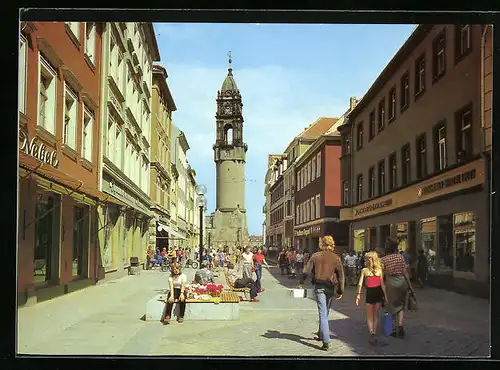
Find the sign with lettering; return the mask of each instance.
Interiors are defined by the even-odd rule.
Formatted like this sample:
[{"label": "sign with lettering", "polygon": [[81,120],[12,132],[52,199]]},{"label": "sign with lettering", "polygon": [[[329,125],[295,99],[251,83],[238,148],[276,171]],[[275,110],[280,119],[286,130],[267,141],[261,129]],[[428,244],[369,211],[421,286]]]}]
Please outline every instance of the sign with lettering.
[{"label": "sign with lettering", "polygon": [[294,236],[307,236],[311,235],[318,234],[321,232],[321,225],[316,225],[301,230],[297,230],[294,232]]},{"label": "sign with lettering", "polygon": [[431,184],[417,190],[418,197],[420,197],[434,192],[443,189],[465,182],[471,180],[475,179],[476,175],[476,169],[472,169],[472,170],[465,172]]},{"label": "sign with lettering", "polygon": [[386,207],[392,205],[392,197],[388,199],[375,203],[370,204],[354,210],[354,215],[356,216],[367,212]]},{"label": "sign with lettering", "polygon": [[58,167],[59,161],[56,157],[57,157],[57,151],[47,151],[43,142],[39,144],[36,143],[36,136],[30,140],[28,136],[24,131],[20,131],[20,136],[21,144],[20,149],[27,154],[36,158],[43,162],[47,163],[56,168]]}]

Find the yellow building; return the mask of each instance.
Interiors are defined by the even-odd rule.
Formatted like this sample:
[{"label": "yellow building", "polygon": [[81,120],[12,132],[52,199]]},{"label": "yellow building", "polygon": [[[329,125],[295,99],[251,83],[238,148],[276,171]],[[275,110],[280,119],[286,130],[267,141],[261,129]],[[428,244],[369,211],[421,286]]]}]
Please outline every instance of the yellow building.
[{"label": "yellow building", "polygon": [[154,213],[154,217],[150,223],[150,236],[149,245],[153,248],[168,248],[169,244],[169,239],[175,232],[170,227],[170,190],[171,186],[174,182],[172,180],[170,159],[172,112],[176,110],[176,106],[167,83],[168,74],[165,68],[159,65],[153,65],[152,121],[151,156],[150,189],[151,198],[153,205],[151,209]]}]

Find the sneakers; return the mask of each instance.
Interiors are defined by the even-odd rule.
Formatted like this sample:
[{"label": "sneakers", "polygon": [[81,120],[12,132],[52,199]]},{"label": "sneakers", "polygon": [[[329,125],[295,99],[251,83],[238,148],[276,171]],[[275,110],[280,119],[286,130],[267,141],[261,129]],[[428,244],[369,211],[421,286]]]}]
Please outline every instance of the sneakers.
[{"label": "sneakers", "polygon": [[254,298],[250,300],[252,301],[250,302],[259,302],[261,301],[255,298]]},{"label": "sneakers", "polygon": [[320,349],[324,351],[327,351],[329,348],[329,343],[323,343],[322,347]]}]

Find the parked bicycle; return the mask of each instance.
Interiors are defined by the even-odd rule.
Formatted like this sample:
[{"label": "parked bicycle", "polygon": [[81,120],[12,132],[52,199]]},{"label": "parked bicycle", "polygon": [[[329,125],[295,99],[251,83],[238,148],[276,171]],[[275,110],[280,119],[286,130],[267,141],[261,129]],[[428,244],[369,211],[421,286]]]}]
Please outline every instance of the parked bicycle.
[{"label": "parked bicycle", "polygon": [[191,267],[193,269],[198,269],[199,266],[199,262],[197,260],[187,259],[185,263],[184,267]]}]

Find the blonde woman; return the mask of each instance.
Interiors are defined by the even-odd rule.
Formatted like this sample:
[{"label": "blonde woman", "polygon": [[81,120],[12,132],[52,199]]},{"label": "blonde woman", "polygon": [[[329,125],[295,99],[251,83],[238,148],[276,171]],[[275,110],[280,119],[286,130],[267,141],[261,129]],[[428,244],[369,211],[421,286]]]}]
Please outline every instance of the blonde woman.
[{"label": "blonde woman", "polygon": [[342,298],[344,287],[344,270],[339,256],[334,252],[335,248],[335,243],[331,235],[320,238],[319,252],[314,253],[308,262],[302,274],[299,278],[299,287],[303,284],[308,274],[314,272],[312,279],[315,288],[315,292],[319,316],[319,322],[318,339],[324,343],[320,350],[328,351],[330,338],[330,330],[328,320],[329,309],[334,296],[337,300]]},{"label": "blonde woman", "polygon": [[379,321],[379,312],[382,304],[387,297],[386,288],[384,282],[383,272],[381,262],[376,252],[372,251],[365,254],[365,268],[362,269],[359,281],[357,287],[356,305],[359,306],[363,283],[365,280],[366,292],[365,305],[366,309],[368,328],[370,332],[370,344],[375,345],[377,341],[375,337]]}]

